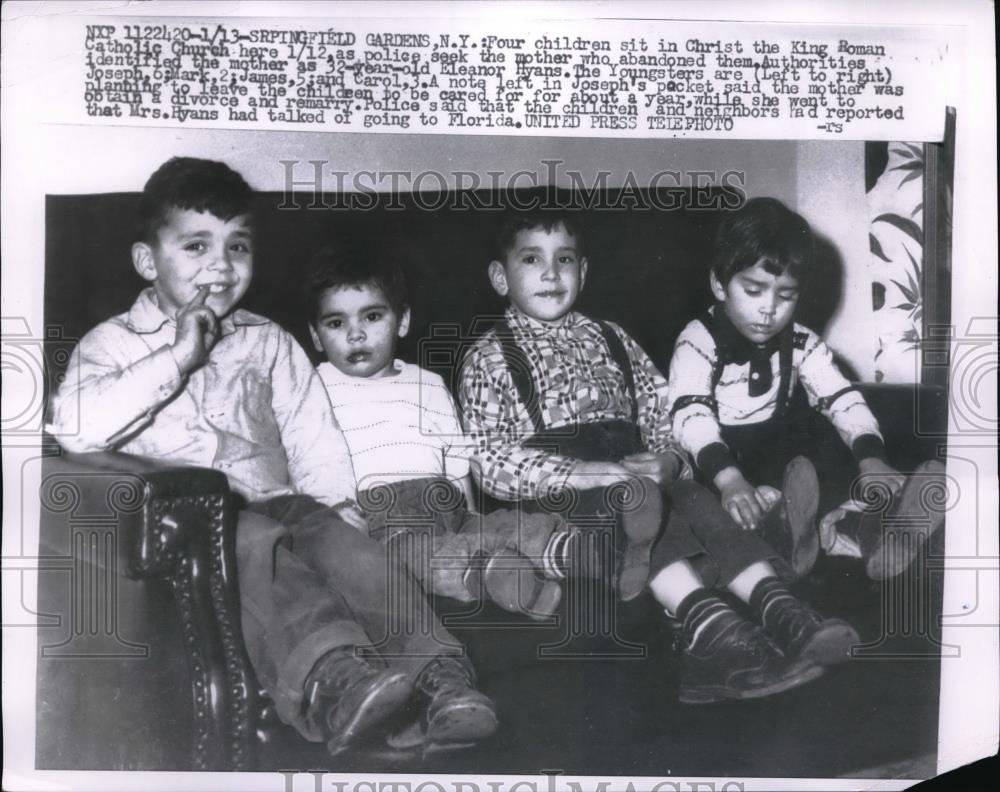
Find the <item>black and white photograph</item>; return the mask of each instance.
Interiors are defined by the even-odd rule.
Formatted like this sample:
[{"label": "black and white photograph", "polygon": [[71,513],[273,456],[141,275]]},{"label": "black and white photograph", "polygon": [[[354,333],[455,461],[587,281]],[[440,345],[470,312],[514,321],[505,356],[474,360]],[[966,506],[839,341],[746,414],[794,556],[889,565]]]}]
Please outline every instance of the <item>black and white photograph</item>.
[{"label": "black and white photograph", "polygon": [[430,3],[149,3],[142,8],[4,4],[3,254],[4,658],[5,788],[300,789],[575,790],[903,789],[997,752],[997,411],[996,101],[968,81],[996,79],[988,3],[956,3],[956,14],[845,3],[787,19],[788,8],[686,3]]}]

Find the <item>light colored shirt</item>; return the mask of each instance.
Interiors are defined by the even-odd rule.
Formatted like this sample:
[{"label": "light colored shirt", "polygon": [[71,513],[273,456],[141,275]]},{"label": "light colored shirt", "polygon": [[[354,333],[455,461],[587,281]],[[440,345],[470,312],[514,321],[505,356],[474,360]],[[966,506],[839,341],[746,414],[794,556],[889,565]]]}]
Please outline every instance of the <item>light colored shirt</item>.
[{"label": "light colored shirt", "polygon": [[84,336],[71,356],[64,381],[53,401],[51,431],[65,449],[76,452],[114,450],[190,465],[214,468],[226,474],[233,489],[253,501],[294,493],[309,495],[331,506],[355,497],[355,482],[347,445],[333,415],[323,387],[308,357],[291,335],[271,321],[241,309],[221,320],[221,335],[204,365],[183,378],[169,349],[175,338],[177,325],[158,308],[152,289],[143,290],[130,310],[100,324]]},{"label": "light colored shirt", "polygon": [[468,474],[470,448],[461,426],[454,400],[440,376],[417,366],[397,360],[394,364],[395,375],[376,378],[361,378],[347,375],[328,362],[321,363],[317,370],[326,388],[334,413],[347,441],[360,490],[370,489],[378,484],[433,477],[462,478]]},{"label": "light colored shirt", "polygon": [[[712,476],[724,467],[734,463],[722,438],[719,426],[740,426],[766,421],[774,415],[781,385],[780,354],[775,348],[769,359],[771,375],[770,387],[755,396],[751,392],[752,372],[751,362],[729,362],[721,353],[713,336],[702,321],[694,320],[688,324],[677,339],[670,367],[669,388],[674,436],[707,475]],[[802,383],[810,404],[830,420],[845,443],[860,457],[884,452],[878,424],[862,396],[841,373],[828,346],[813,332],[804,326],[794,323],[788,398],[798,381]],[[722,328],[734,334],[736,329]]]},{"label": "light colored shirt", "polygon": [[[495,331],[491,329],[475,342],[464,361],[458,397],[466,429],[477,450],[472,473],[486,493],[501,499],[538,498],[550,490],[564,487],[578,460],[567,456],[522,446],[522,442],[536,432],[526,405],[521,402]],[[612,420],[632,420],[632,400],[623,374],[616,365],[598,323],[572,311],[559,326],[551,326],[533,319],[510,307],[505,314],[515,341],[524,352],[539,400],[542,422],[546,429]],[[637,343],[619,326],[608,323],[623,343],[633,368],[638,426],[646,450],[662,454],[673,446],[667,407],[667,381]]]}]

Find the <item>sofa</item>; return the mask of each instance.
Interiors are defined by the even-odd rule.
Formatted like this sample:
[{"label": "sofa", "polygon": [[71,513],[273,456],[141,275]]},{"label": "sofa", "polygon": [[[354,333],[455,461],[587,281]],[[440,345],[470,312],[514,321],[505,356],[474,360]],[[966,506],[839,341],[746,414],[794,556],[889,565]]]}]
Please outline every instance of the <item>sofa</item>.
[{"label": "sofa", "polygon": [[[449,625],[469,646],[486,690],[499,699],[505,729],[491,749],[443,758],[372,752],[331,760],[278,722],[254,675],[242,643],[234,552],[235,506],[225,476],[214,470],[177,467],[118,453],[68,454],[47,438],[43,446],[38,592],[38,640],[36,765],[39,769],[234,770],[409,768],[537,773],[543,756],[557,763],[576,755],[578,772],[652,772],[662,745],[677,741],[643,725],[634,728],[658,748],[600,758],[603,694],[632,721],[647,707],[642,690],[630,686],[628,660],[671,655],[669,643],[645,598],[623,609],[620,646],[641,646],[642,652],[607,653],[600,640],[578,643],[565,678],[577,686],[562,711],[560,672],[541,657],[538,646],[559,644],[549,623],[497,621],[488,609],[470,610],[440,601]],[[393,221],[414,239],[415,321],[404,355],[447,375],[454,372],[455,355],[440,355],[442,337],[457,349],[474,333],[475,318],[501,310],[485,283],[486,225],[480,216],[446,213],[358,218],[277,211],[278,196],[260,196],[266,238],[292,238],[291,250],[261,249],[258,273],[246,306],[279,320],[309,345],[293,289],[308,249],[330,233],[373,233],[373,223]],[[595,276],[588,285],[584,309],[622,322],[664,367],[675,336],[708,300],[702,270],[714,215],[704,212],[593,217]],[[99,320],[127,308],[142,283],[121,276],[128,267],[129,228],[109,221],[132,210],[137,196],[49,197],[46,314],[63,340],[77,338]],[[941,386],[867,385],[861,387],[882,425],[893,464],[910,471],[923,459],[944,456],[949,396]],[[860,769],[865,764],[934,750],[937,662],[932,658],[921,668],[920,712],[879,755],[862,737],[847,737],[858,750],[829,768],[819,759],[802,765],[800,775],[819,775]],[[816,587],[849,578],[864,596],[849,597],[852,616],[878,622],[878,591],[841,563],[822,569]],[[907,583],[926,589],[936,613],[940,613],[939,538]],[[727,768],[707,738],[689,748],[717,775]],[[546,702],[531,718],[509,701]],[[701,764],[669,761],[672,771],[695,775]],[[639,298],[631,291],[639,278],[653,286]],[[822,315],[821,294],[806,300]],[[747,771],[735,757],[732,771]],[[768,756],[758,745],[747,753]]]}]

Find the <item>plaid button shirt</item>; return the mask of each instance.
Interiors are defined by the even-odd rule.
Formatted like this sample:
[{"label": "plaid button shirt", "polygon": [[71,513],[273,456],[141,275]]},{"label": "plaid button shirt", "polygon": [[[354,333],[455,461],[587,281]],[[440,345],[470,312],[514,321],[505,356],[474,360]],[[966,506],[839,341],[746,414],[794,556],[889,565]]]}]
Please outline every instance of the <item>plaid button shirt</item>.
[{"label": "plaid button shirt", "polygon": [[[519,398],[494,329],[478,340],[464,360],[458,395],[466,430],[477,449],[473,473],[480,486],[489,494],[500,499],[537,498],[550,489],[564,487],[577,462],[574,458],[522,447],[522,442],[535,432],[528,410]],[[516,342],[525,353],[538,394],[542,420],[546,428],[632,418],[631,401],[624,376],[614,363],[598,323],[573,311],[560,326],[545,325],[510,307],[505,314]],[[637,404],[637,421],[645,448],[656,453],[673,450],[667,407],[667,381],[636,342],[621,329],[612,323],[632,362]]]}]

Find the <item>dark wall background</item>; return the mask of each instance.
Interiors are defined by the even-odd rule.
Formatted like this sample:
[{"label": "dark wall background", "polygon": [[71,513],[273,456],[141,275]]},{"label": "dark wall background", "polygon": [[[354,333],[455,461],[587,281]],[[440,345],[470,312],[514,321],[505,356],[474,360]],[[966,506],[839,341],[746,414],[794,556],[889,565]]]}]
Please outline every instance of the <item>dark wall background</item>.
[{"label": "dark wall background", "polygon": [[[343,208],[308,208],[314,197],[302,195],[299,208],[281,206],[282,194],[262,193],[257,196],[258,231],[254,280],[242,306],[271,318],[290,330],[312,354],[299,288],[312,253],[325,242],[347,237],[380,245],[391,239],[406,260],[414,316],[409,336],[400,347],[400,356],[438,371],[447,378],[458,355],[429,353],[429,347],[458,347],[486,328],[476,318],[500,315],[505,305],[488,284],[486,273],[492,241],[502,213],[478,208],[469,195],[423,196],[418,205],[411,196],[382,197],[380,206],[366,211]],[[634,208],[608,209],[617,204],[617,193],[605,193],[601,208],[581,209],[590,263],[588,281],[577,306],[581,312],[619,322],[665,370],[675,338],[687,322],[710,304],[707,266],[721,205],[736,206],[740,197],[714,189],[674,191],[668,200],[681,208],[669,211]],[[138,193],[47,197],[45,313],[47,327],[60,326],[64,339],[76,339],[105,318],[127,310],[145,284],[132,269],[130,255]],[[816,295],[806,295],[799,308],[807,323],[820,329],[833,311],[839,289],[830,289],[826,279]],[[489,196],[478,195],[480,206]]]}]

